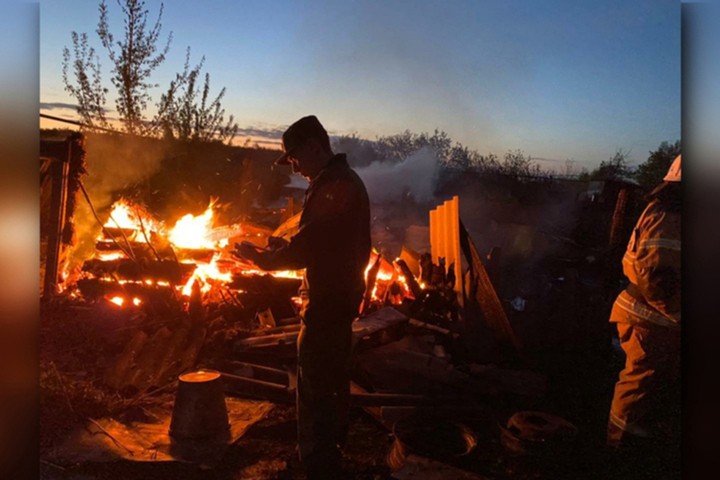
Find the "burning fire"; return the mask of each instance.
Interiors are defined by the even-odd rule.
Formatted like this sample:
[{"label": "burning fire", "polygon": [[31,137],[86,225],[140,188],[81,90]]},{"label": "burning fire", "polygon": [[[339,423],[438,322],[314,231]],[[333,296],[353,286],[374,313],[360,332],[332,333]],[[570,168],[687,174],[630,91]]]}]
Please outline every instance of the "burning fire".
[{"label": "burning fire", "polygon": [[110,299],[110,303],[111,302],[119,306],[122,306],[124,302],[124,298],[122,297],[114,297]]},{"label": "burning fire", "polygon": [[188,214],[181,218],[170,232],[169,237],[170,242],[179,248],[194,249],[213,249],[218,246],[218,242],[209,240],[208,236],[212,228],[213,220],[213,201],[208,208],[202,215],[196,216]]},{"label": "burning fire", "polygon": [[[128,240],[138,242],[147,243],[145,236],[150,236],[151,232],[158,232],[162,229],[162,225],[156,221],[143,209],[139,206],[130,204],[127,200],[121,199],[114,204],[108,220],[103,226],[107,228],[120,228],[124,230],[131,230]],[[144,228],[145,234],[141,233]]]},{"label": "burning fire", "polygon": [[[245,227],[241,225],[216,226],[215,205],[217,200],[212,200],[205,211],[199,215],[188,214],[181,217],[172,228],[166,228],[165,224],[153,218],[145,209],[122,198],[113,205],[109,220],[105,224],[120,245],[125,244],[125,238],[117,236],[117,229],[121,228],[128,242],[150,243],[151,247],[160,249],[160,255],[156,255],[166,261],[176,256],[181,264],[191,264],[195,267],[183,277],[182,284],[172,284],[167,281],[147,278],[139,279],[116,278],[111,274],[94,277],[103,282],[139,285],[152,288],[173,288],[184,296],[191,297],[194,286],[198,285],[201,293],[206,296],[213,288],[232,282],[234,275],[271,275],[278,278],[303,279],[303,272],[294,270],[265,272],[232,257],[226,249],[231,239],[244,234]],[[412,295],[401,270],[394,261],[381,258],[370,299],[377,302],[401,303],[406,296]],[[101,237],[97,239],[104,247],[95,253],[95,259],[106,261],[127,259],[125,252],[115,251],[109,239]],[[144,303],[142,299],[108,294],[106,299],[118,307],[140,307]],[[366,281],[380,254],[374,251],[365,271]],[[172,257],[161,249],[162,244],[166,248],[168,243],[174,247]],[[299,308],[302,304],[301,297],[294,297],[290,300]],[[206,250],[207,256],[200,255],[203,259],[198,259],[198,250]]]},{"label": "burning fire", "polygon": [[[114,297],[107,299],[112,303],[118,306],[122,307],[125,303],[125,299],[124,298],[119,296]],[[132,301],[133,305],[138,306],[142,304],[142,303],[141,299],[137,298],[133,298]]]},{"label": "burning fire", "polygon": [[201,293],[207,293],[210,289],[212,285],[208,280],[211,279],[215,281],[226,282],[230,282],[232,279],[232,272],[221,272],[217,263],[220,257],[220,253],[216,253],[209,264],[198,264],[194,272],[188,281],[182,289],[182,294],[186,296],[190,296],[192,292],[192,288],[195,282],[198,281],[202,282],[201,289]]}]

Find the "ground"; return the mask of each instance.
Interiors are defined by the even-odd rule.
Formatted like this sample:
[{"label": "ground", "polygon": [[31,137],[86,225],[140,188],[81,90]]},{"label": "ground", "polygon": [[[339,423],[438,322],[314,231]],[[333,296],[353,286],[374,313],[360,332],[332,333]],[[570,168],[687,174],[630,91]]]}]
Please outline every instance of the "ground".
[{"label": "ground", "polygon": [[[614,459],[603,450],[604,431],[616,368],[619,362],[617,358],[605,368],[592,367],[592,363],[579,362],[550,379],[552,387],[546,399],[536,406],[571,419],[579,429],[575,452],[548,462],[530,462],[505,455],[500,444],[499,429],[489,421],[470,425],[478,437],[478,446],[470,455],[451,463],[488,478],[546,479],[553,478],[679,478],[679,444],[666,446],[664,450],[640,450],[635,458]],[[254,479],[301,479],[305,478],[296,454],[296,427],[294,406],[278,405],[268,417],[251,428],[247,434],[228,450],[222,463],[214,470],[202,471],[195,467],[177,463],[151,464],[120,462],[109,464],[87,464],[61,468],[46,463],[41,465],[42,478],[57,480],[64,479],[135,479],[139,480],[160,478],[229,480]],[[353,422],[345,454],[347,478],[378,480],[392,478],[385,459],[394,441],[393,435],[361,409],[352,409]]]},{"label": "ground", "polygon": [[[605,429],[615,381],[623,365],[623,356],[607,342],[603,348],[590,348],[573,337],[554,341],[547,322],[536,322],[534,329],[523,330],[523,318],[517,317],[512,320],[521,336],[543,338],[529,354],[528,365],[547,376],[548,393],[540,400],[501,398],[488,407],[493,413],[488,419],[467,424],[478,437],[477,447],[467,456],[446,462],[488,478],[498,479],[659,478],[680,478],[679,432],[669,435],[663,444],[636,446],[634,452],[624,457],[609,454],[604,448]],[[93,308],[78,308],[60,304],[44,306],[41,329],[41,454],[58,442],[83,418],[100,418],[110,415],[143,415],[145,410],[172,402],[172,392],[148,396],[128,410],[126,399],[102,386],[101,375],[134,333],[127,320]],[[212,470],[202,471],[191,465],[175,463],[149,464],[118,462],[109,464],[53,465],[44,460],[41,464],[41,478],[52,480],[188,479],[229,480],[256,479],[305,479],[296,454],[296,433],[295,410],[292,405],[277,405],[270,415],[255,425],[228,450],[221,464]],[[579,430],[573,450],[544,462],[510,457],[502,449],[499,426],[518,410],[538,410],[556,414],[572,422]],[[352,425],[345,454],[347,479],[392,479],[386,458],[394,442],[393,435],[362,409],[352,409]]]}]

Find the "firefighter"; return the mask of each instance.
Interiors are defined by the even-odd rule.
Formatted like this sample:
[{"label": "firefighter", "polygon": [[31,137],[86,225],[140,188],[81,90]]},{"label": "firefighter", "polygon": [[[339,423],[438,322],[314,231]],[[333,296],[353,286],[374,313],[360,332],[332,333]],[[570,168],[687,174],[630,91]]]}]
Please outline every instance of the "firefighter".
[{"label": "firefighter", "polygon": [[352,323],[358,314],[365,290],[364,272],[369,260],[371,249],[369,199],[363,182],[349,166],[345,154],[333,154],[327,132],[314,115],[300,119],[286,130],[282,138],[283,155],[276,161],[277,165],[291,165],[294,172],[309,180],[298,232],[284,245],[262,252],[246,244],[236,246],[236,254],[252,262],[264,270],[307,269],[302,290],[307,290],[307,299],[301,312],[302,326],[298,341],[298,377],[297,394],[299,455],[308,472],[308,478],[332,479],[340,477],[343,446],[347,432],[347,412],[350,394],[350,368]]},{"label": "firefighter", "polygon": [[615,387],[608,424],[607,444],[614,449],[642,444],[647,439],[658,436],[661,423],[657,421],[679,412],[678,384],[680,361],[681,313],[681,155],[674,160],[663,182],[650,194],[650,202],[642,214],[631,236],[623,261],[623,270],[630,283],[615,301],[609,321],[617,324],[620,343],[626,354],[626,364]]}]

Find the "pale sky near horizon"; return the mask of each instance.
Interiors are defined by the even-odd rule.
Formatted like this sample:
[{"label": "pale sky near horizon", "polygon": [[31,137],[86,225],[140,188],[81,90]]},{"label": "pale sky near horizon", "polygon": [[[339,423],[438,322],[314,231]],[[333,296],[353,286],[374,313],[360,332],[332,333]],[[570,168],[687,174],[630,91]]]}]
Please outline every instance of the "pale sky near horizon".
[{"label": "pale sky near horizon", "polygon": [[[559,160],[545,163],[551,167],[572,158],[587,169],[612,156],[618,148],[629,151],[632,161],[640,164],[662,142],[680,140],[681,58],[680,2],[663,0],[585,2],[571,1],[365,1],[345,2],[315,1],[174,1],[165,2],[162,39],[171,30],[174,37],[168,57],[152,80],[165,86],[182,66],[186,47],[191,45],[194,61],[206,55],[205,70],[211,74],[212,93],[227,86],[224,107],[235,117],[246,135],[276,141],[283,128],[301,116],[314,113],[334,135],[356,132],[365,139],[410,130],[418,133],[442,128],[454,140],[487,154],[519,149],[534,157]],[[99,53],[104,54],[96,34],[99,0],[40,0],[40,41],[41,105],[74,103],[62,86],[62,47],[71,45],[70,32],[87,32]],[[121,30],[119,6],[110,0],[110,20],[117,33]],[[60,116],[72,116],[72,110],[53,108],[42,111]],[[160,2],[145,0],[154,22]],[[109,84],[109,60],[101,55],[105,81]]]}]

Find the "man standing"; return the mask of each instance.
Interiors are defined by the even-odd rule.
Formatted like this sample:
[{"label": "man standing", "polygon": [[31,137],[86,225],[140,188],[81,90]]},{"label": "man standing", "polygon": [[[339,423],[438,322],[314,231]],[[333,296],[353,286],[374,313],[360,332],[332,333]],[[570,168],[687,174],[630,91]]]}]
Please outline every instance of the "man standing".
[{"label": "man standing", "polygon": [[631,283],[618,297],[613,307],[610,321],[617,324],[620,342],[626,354],[626,364],[615,387],[608,426],[607,441],[611,447],[624,447],[636,439],[656,436],[652,422],[654,412],[663,418],[679,411],[678,385],[680,358],[681,296],[681,156],[677,156],[663,182],[650,195],[650,202],[635,227],[623,259],[623,271]]},{"label": "man standing", "polygon": [[334,479],[340,476],[343,444],[347,433],[347,412],[350,394],[350,369],[352,322],[357,317],[365,288],[364,273],[368,263],[371,249],[369,199],[363,182],[349,166],[345,154],[333,154],[326,131],[315,116],[308,116],[300,119],[288,128],[282,138],[283,154],[275,164],[292,166],[294,172],[310,180],[297,234],[286,244],[268,252],[260,252],[247,245],[239,246],[236,253],[264,270],[306,269],[304,285],[307,289],[307,301],[301,313],[302,327],[298,340],[298,375],[297,396],[299,453],[310,478]]}]

